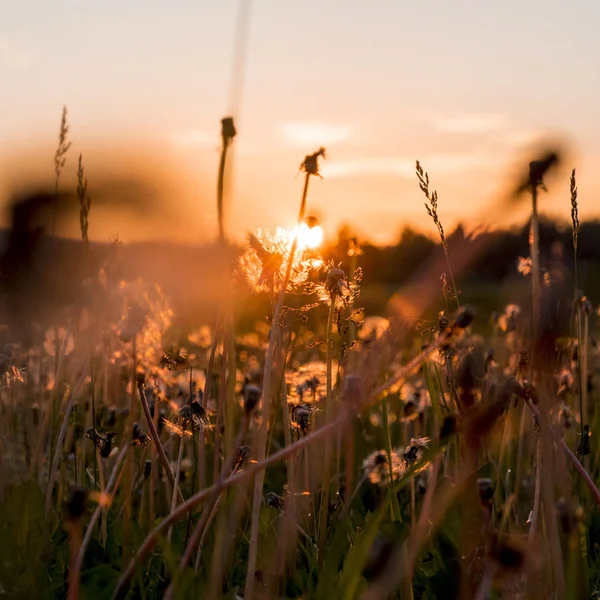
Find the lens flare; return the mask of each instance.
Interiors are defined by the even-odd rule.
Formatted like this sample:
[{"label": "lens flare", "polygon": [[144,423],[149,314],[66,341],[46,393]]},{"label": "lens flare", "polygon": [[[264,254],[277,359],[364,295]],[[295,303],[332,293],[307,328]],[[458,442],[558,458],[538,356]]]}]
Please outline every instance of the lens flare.
[{"label": "lens flare", "polygon": [[319,226],[309,227],[305,222],[300,225],[295,227],[292,231],[292,239],[297,236],[297,244],[299,249],[313,249],[319,247],[323,241],[323,229]]}]

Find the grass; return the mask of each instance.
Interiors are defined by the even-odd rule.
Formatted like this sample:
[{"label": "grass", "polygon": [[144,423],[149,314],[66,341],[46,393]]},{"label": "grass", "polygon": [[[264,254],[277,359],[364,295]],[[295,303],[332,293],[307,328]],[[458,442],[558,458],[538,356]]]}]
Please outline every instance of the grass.
[{"label": "grass", "polygon": [[[418,297],[404,303],[401,289],[384,315],[366,315],[361,308],[361,250],[355,240],[336,254],[345,258],[338,264],[300,236],[310,200],[308,192],[326,152],[323,148],[306,156],[297,229],[250,233],[248,244],[234,261],[225,231],[227,154],[234,142],[233,120],[224,118],[217,201],[224,281],[216,282],[222,299],[214,324],[190,323],[185,338],[165,294],[154,286],[113,276],[115,253],[99,260],[87,235],[94,218],[81,156],[77,170],[82,246],[88,265],[77,304],[62,307],[41,329],[46,338],[26,347],[9,321],[5,330],[0,397],[0,520],[4,534],[0,552],[0,591],[13,598],[330,598],[588,598],[600,594],[599,448],[588,432],[598,425],[596,376],[599,366],[592,342],[597,327],[591,299],[559,294],[564,265],[546,269],[536,236],[537,206],[546,172],[557,160],[532,161],[524,187],[532,193],[532,274],[531,304],[524,307],[509,305],[492,320],[469,305],[469,295],[456,286],[472,261],[459,244],[449,246],[427,174],[417,162],[417,183],[427,199],[426,207],[440,234],[441,256],[405,288]],[[236,334],[237,291],[250,288],[270,309],[252,333]],[[69,149],[65,109],[56,160],[57,190]],[[575,266],[580,233],[575,171],[570,184]],[[418,314],[404,314],[402,306],[415,306]],[[433,307],[445,303],[446,311],[432,315]]]}]

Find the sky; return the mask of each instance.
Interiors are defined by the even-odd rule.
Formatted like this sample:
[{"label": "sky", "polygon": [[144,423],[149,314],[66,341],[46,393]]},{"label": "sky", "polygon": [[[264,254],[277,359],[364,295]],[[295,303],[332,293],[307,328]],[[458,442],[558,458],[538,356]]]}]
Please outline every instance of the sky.
[{"label": "sky", "polygon": [[[418,2],[346,0],[306,0],[300,4],[275,0],[102,0],[21,0],[3,5],[0,31],[0,195],[4,203],[17,190],[53,182],[53,158],[62,106],[67,105],[72,145],[62,181],[72,186],[78,155],[82,152],[92,195],[89,235],[101,240],[116,232],[123,241],[149,237],[188,242],[212,240],[216,233],[216,177],[220,148],[220,118],[233,113],[239,132],[232,149],[226,224],[227,234],[240,240],[249,230],[294,224],[303,187],[298,168],[305,155],[325,145],[329,158],[321,164],[323,179],[311,181],[307,211],[318,216],[330,237],[346,222],[358,236],[382,243],[394,242],[406,224],[431,232],[414,172],[415,159],[420,159],[439,195],[439,212],[447,231],[459,222],[497,226],[526,219],[526,209],[493,210],[513,181],[515,169],[529,161],[528,148],[543,139],[558,140],[567,150],[564,166],[542,201],[543,212],[569,219],[569,172],[577,166],[581,219],[600,217],[600,204],[593,201],[600,188],[600,113],[596,107],[600,91],[600,8],[594,0],[502,0],[422,0]],[[237,15],[243,2],[249,3],[248,38],[243,69],[234,69]],[[130,204],[132,182],[139,183],[148,203]],[[76,235],[76,217],[63,226]]]}]

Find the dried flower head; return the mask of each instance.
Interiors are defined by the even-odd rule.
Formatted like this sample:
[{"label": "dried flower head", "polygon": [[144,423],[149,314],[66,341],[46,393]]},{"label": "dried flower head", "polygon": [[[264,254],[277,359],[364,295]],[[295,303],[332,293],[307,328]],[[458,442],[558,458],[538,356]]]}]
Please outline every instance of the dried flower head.
[{"label": "dried flower head", "polygon": [[187,350],[182,348],[173,348],[165,351],[160,358],[160,367],[165,368],[171,372],[179,372],[187,370],[189,367],[189,363]]},{"label": "dried flower head", "polygon": [[355,271],[352,281],[348,281],[345,272],[331,261],[324,268],[325,276],[325,280],[313,285],[312,289],[317,295],[318,301],[328,304],[333,302],[336,308],[340,309],[348,306],[354,302],[358,297],[360,292],[360,288],[359,284],[362,279],[362,271],[360,268]]},{"label": "dried flower head", "polygon": [[[254,234],[249,234],[249,242],[238,261],[238,273],[253,291],[273,293],[278,290],[284,280],[295,234],[294,230],[278,227],[274,233],[268,230],[259,230]],[[297,248],[293,255],[293,260],[287,288],[292,291],[297,290],[306,282],[310,274],[321,267],[322,262],[306,249]]]},{"label": "dried flower head", "polygon": [[296,429],[299,436],[301,432],[303,435],[307,435],[310,429],[312,418],[312,416],[316,409],[313,405],[303,403],[291,406],[290,413],[291,418],[290,421],[292,428]]},{"label": "dried flower head", "polygon": [[518,257],[517,267],[517,271],[523,275],[526,276],[530,274],[532,269],[532,259],[529,257]]},{"label": "dried flower head", "polygon": [[[325,362],[321,361],[312,361],[298,367],[295,371],[286,372],[286,380],[288,387],[288,404],[313,403],[321,401],[326,396],[326,375],[327,367]],[[332,367],[334,371],[338,368],[335,360]]]},{"label": "dried flower head", "polygon": [[307,155],[303,161],[300,166],[300,170],[304,172],[308,175],[311,175],[321,177],[319,170],[318,159],[320,158],[327,159],[325,147],[320,147],[317,151],[310,155]]},{"label": "dried flower head", "polygon": [[392,480],[397,480],[405,472],[407,464],[396,451],[392,451],[391,456],[391,471],[389,465],[387,452],[384,450],[372,452],[368,457],[363,460],[363,470],[371,483],[381,485],[386,485],[390,480],[390,470]]}]

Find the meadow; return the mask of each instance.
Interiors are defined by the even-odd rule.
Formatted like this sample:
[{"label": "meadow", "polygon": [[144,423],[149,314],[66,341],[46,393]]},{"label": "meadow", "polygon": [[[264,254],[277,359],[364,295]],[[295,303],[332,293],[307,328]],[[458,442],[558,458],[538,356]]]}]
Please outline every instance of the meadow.
[{"label": "meadow", "polygon": [[[443,227],[443,203],[423,165],[415,161],[415,181],[440,238],[436,245],[417,240],[429,257],[395,291],[381,292],[370,277],[382,254],[349,235],[330,248],[322,248],[320,226],[311,218],[310,189],[318,184],[326,150],[309,148],[302,162],[296,227],[250,232],[242,249],[229,242],[226,227],[228,153],[237,137],[233,118],[222,120],[222,151],[217,173],[218,237],[211,251],[210,302],[201,310],[188,306],[184,320],[175,311],[168,290],[120,267],[120,242],[99,246],[88,239],[94,224],[93,181],[88,185],[84,158],[70,147],[67,109],[63,111],[55,159],[55,186],[45,205],[56,216],[66,170],[76,170],[81,240],[63,242],[51,226],[44,231],[13,223],[1,268],[2,294],[0,421],[0,595],[10,598],[145,598],[349,598],[375,599],[600,598],[599,448],[592,433],[598,429],[596,305],[579,287],[584,278],[579,261],[586,230],[581,222],[575,169],[566,183],[565,214],[572,218],[566,244],[550,231],[541,245],[538,203],[548,176],[561,165],[558,152],[543,152],[523,167],[523,179],[514,182],[514,196],[531,207],[529,242],[521,259],[504,266],[513,282],[499,294],[500,282],[460,286],[470,272],[485,270],[490,235],[448,236]],[[418,255],[388,257],[386,281]],[[172,267],[194,278],[194,263]]]}]

